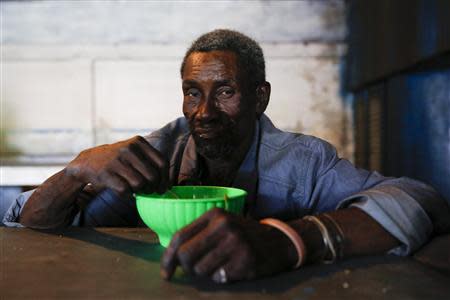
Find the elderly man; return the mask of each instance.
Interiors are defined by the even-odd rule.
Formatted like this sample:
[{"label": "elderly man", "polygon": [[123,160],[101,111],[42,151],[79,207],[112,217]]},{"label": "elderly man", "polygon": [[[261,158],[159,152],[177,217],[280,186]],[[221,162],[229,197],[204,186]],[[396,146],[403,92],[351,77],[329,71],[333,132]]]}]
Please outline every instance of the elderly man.
[{"label": "elderly man", "polygon": [[7,213],[4,223],[11,226],[20,224],[34,228],[52,228],[75,224],[83,226],[136,226],[140,223],[131,194],[135,192],[164,192],[173,185],[185,184],[231,186],[245,189],[248,193],[245,216],[232,215],[220,209],[211,210],[176,234],[161,261],[161,275],[169,280],[178,264],[186,273],[197,276],[207,276],[220,283],[265,276],[298,267],[302,264],[335,260],[347,257],[390,252],[399,255],[408,255],[424,244],[433,232],[441,230],[449,215],[448,206],[433,189],[419,182],[405,178],[386,178],[377,173],[355,168],[349,161],[339,158],[331,145],[315,137],[279,131],[264,113],[269,101],[271,86],[265,79],[265,63],[261,48],[255,41],[237,32],[226,30],[216,30],[199,37],[186,53],[181,68],[184,118],[178,119],[146,137],[136,137],[110,145],[104,145],[83,151],[61,171],[51,177],[34,191],[22,194]]}]

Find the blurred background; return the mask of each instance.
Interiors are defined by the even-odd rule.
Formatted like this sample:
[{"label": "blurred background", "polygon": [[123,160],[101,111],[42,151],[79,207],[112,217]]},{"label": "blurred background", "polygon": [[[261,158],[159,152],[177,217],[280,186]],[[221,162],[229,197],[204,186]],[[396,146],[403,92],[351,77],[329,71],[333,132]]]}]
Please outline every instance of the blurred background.
[{"label": "blurred background", "polygon": [[450,28],[449,24],[450,0],[380,1],[309,0],[301,1],[122,1],[117,0],[85,1],[1,1],[1,57],[0,216],[19,192],[39,184],[46,178],[59,170],[83,149],[124,139],[137,134],[147,134],[181,115],[182,94],[179,68],[184,52],[199,34],[218,28],[236,29],[252,37],[260,43],[265,53],[267,79],[272,85],[272,95],[267,114],[279,128],[318,136],[334,144],[341,156],[355,162],[358,166],[377,170],[388,175],[408,175],[434,184],[448,199],[450,182],[450,79],[449,70]]},{"label": "blurred background", "polygon": [[272,84],[272,96],[267,113],[278,127],[288,130],[317,135],[336,145],[341,155],[352,158],[350,111],[340,95],[341,58],[345,53],[345,6],[343,1],[116,1],[112,0],[90,1],[7,1],[1,3],[2,47],[1,135],[2,179],[3,193],[17,194],[18,186],[34,186],[56,171],[83,149],[128,138],[137,134],[147,134],[181,115],[182,92],[179,68],[184,53],[195,38],[204,33],[217,28],[235,29],[252,37],[262,45],[267,61],[267,78]]},{"label": "blurred background", "polygon": [[337,145],[343,155],[350,156],[351,152],[344,138],[344,107],[339,95],[339,64],[345,48],[345,10],[343,1],[78,1],[64,1],[8,1],[2,3],[2,64],[3,68],[2,113],[3,141],[1,150],[3,155],[34,159],[41,156],[70,156],[87,147],[119,140],[137,134],[146,134],[180,116],[182,96],[179,67],[185,51],[196,37],[215,28],[232,28],[249,35],[261,43],[266,55],[268,80],[273,84],[273,93],[268,114],[280,128],[307,132],[321,136]]}]

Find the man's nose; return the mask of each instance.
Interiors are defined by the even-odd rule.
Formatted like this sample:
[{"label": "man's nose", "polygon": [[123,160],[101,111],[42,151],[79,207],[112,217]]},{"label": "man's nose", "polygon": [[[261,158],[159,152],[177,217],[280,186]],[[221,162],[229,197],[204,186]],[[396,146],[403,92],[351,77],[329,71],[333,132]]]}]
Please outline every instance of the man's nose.
[{"label": "man's nose", "polygon": [[217,115],[217,111],[216,102],[214,98],[212,97],[206,97],[202,100],[198,110],[197,117],[199,119],[203,121],[207,121],[213,119],[218,116]]}]

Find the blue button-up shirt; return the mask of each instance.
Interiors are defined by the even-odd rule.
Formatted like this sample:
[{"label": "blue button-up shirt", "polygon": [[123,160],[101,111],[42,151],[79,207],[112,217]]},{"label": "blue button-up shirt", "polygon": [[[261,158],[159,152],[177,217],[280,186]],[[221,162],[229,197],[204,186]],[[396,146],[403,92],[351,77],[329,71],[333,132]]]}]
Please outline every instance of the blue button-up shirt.
[{"label": "blue button-up shirt", "polygon": [[[263,115],[257,122],[253,142],[231,185],[248,191],[247,204],[247,213],[254,218],[274,217],[284,220],[300,218],[306,215],[319,213],[351,206],[355,206],[363,210],[400,241],[402,245],[390,251],[395,254],[406,255],[417,249],[426,242],[433,230],[433,225],[442,221],[433,219],[447,219],[450,214],[447,204],[430,186],[408,178],[386,178],[378,173],[356,168],[347,160],[339,158],[334,147],[321,139],[306,135],[281,131],[274,126],[267,116]],[[170,162],[170,179],[173,184],[199,183],[201,165],[198,160],[194,142],[190,134],[186,120],[180,118],[146,137],[147,141],[154,147],[167,156]],[[121,200],[108,188],[98,195],[80,212],[75,221],[78,225],[97,226],[109,226],[138,225],[139,221],[134,202]],[[15,226],[22,207],[32,193],[28,192],[21,195],[10,208],[4,219],[6,226]]]}]

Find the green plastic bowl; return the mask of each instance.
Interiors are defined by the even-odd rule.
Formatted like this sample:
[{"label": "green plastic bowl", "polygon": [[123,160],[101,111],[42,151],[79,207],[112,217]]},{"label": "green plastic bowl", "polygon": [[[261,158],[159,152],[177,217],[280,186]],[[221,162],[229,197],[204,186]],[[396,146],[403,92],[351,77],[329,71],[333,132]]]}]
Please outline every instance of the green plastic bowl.
[{"label": "green plastic bowl", "polygon": [[[213,208],[218,207],[237,214],[242,213],[247,192],[240,189],[224,187],[204,186],[174,186],[172,189],[164,194],[135,194],[138,212],[144,223],[156,233],[162,246],[167,247],[172,239],[173,234],[199,217],[207,211]],[[225,202],[225,194],[228,198]]]}]

